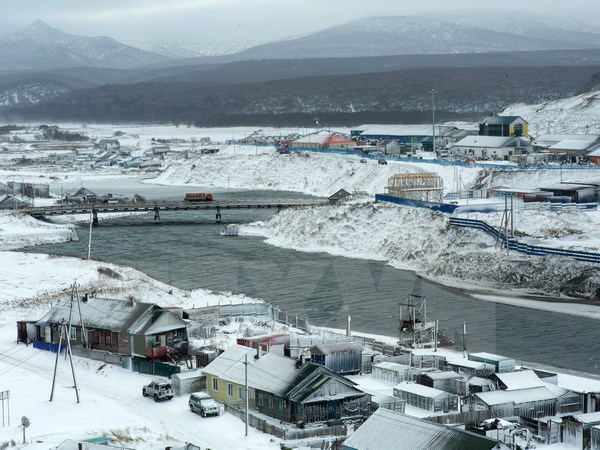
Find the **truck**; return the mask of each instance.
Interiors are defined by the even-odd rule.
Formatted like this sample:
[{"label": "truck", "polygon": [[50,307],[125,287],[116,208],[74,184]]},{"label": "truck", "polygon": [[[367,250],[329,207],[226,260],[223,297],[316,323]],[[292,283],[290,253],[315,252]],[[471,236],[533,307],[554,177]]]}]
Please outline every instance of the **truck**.
[{"label": "truck", "polygon": [[218,403],[208,394],[203,392],[191,394],[188,403],[191,412],[195,413],[199,412],[202,417],[212,416],[216,416],[220,415],[220,407]]},{"label": "truck", "polygon": [[145,397],[153,397],[155,402],[158,402],[160,400],[170,400],[173,398],[174,394],[172,387],[169,381],[155,380],[149,384],[144,386],[142,390],[142,395]]},{"label": "truck", "polygon": [[184,201],[193,202],[200,202],[213,201],[213,195],[210,193],[186,193],[184,199]]}]

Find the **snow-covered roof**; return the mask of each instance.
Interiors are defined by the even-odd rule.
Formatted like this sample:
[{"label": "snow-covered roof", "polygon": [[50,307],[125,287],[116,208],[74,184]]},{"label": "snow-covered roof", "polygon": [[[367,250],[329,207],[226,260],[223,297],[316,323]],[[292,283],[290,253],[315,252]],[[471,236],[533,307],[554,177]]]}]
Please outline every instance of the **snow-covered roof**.
[{"label": "snow-covered roof", "polygon": [[500,390],[487,392],[477,393],[475,395],[489,406],[509,403],[514,403],[516,404],[556,399],[560,396],[544,386],[525,389],[507,391],[505,390]]},{"label": "snow-covered roof", "polygon": [[291,145],[300,144],[324,144],[332,136],[328,133],[314,133],[302,137],[293,141]]},{"label": "snow-covered roof", "polygon": [[285,392],[294,378],[300,370],[293,359],[270,353],[264,355],[257,360],[254,357],[256,350],[237,345],[233,345],[204,368],[204,373],[218,377],[236,384],[245,384],[245,355],[248,355],[248,385],[252,388],[262,390],[276,394],[281,395]]},{"label": "snow-covered roof", "polygon": [[468,380],[468,384],[476,386],[494,386],[494,383],[490,380],[486,378],[477,377],[473,377]]},{"label": "snow-covered roof", "polygon": [[344,447],[365,450],[378,450],[391,447],[389,443],[393,443],[393,448],[399,450],[422,450],[434,448],[457,449],[492,449],[497,444],[495,440],[458,429],[419,419],[383,408],[378,408],[344,443]]},{"label": "snow-covered roof", "polygon": [[594,187],[592,185],[576,184],[561,183],[547,186],[543,186],[538,189],[542,190],[542,191],[546,190],[561,191],[573,191],[592,188]]},{"label": "snow-covered roof", "polygon": [[480,124],[496,125],[505,124],[511,124],[516,122],[521,123],[526,123],[525,120],[518,116],[488,116],[481,121]]},{"label": "snow-covered roof", "polygon": [[557,143],[550,146],[549,149],[552,150],[586,150],[591,147],[595,145],[595,141],[575,140],[570,140],[562,140]]},{"label": "snow-covered roof", "polygon": [[454,144],[455,147],[470,147],[493,148],[515,147],[521,145],[529,145],[525,140],[515,137],[507,137],[471,135],[472,136],[467,136]]},{"label": "snow-covered roof", "polygon": [[536,138],[533,143],[534,145],[542,147],[547,147],[555,144],[562,141],[567,140],[571,141],[576,140],[587,142],[594,142],[600,140],[600,135],[594,134],[543,134]]},{"label": "snow-covered roof", "polygon": [[187,379],[191,379],[205,376],[203,370],[193,370],[191,371],[178,373],[171,375],[171,378],[177,378],[181,380]]},{"label": "snow-covered roof", "polygon": [[450,394],[446,392],[438,389],[437,389],[411,382],[402,382],[397,385],[393,388],[395,389],[406,392],[415,394],[424,397],[432,398],[436,398],[442,396],[446,396]]},{"label": "snow-covered roof", "polygon": [[72,323],[78,325],[81,321],[79,313],[80,308],[84,326],[89,327],[107,329],[113,331],[126,331],[132,334],[144,334],[155,323],[161,324],[155,330],[148,334],[154,334],[165,331],[187,327],[186,323],[170,312],[159,308],[151,303],[136,302],[92,297],[80,302],[79,307],[75,301],[71,313],[70,309],[71,297],[64,299],[58,303],[37,322],[44,323],[59,323],[63,320],[68,323],[70,313]]},{"label": "snow-covered roof", "polygon": [[572,417],[577,421],[584,424],[599,423],[600,423],[600,412],[595,412],[593,413],[586,413],[574,415]]},{"label": "snow-covered roof", "polygon": [[446,362],[449,365],[460,367],[470,368],[472,369],[479,370],[488,368],[492,369],[495,368],[491,365],[482,362],[469,360],[464,358],[458,359],[448,358]]},{"label": "snow-covered roof", "polygon": [[441,380],[450,379],[461,378],[461,375],[454,371],[437,371],[433,372],[428,372],[422,375],[434,380]]},{"label": "snow-covered roof", "polygon": [[411,368],[411,366],[399,364],[400,363],[389,362],[385,361],[373,365],[373,368],[377,368],[394,371],[399,372],[403,372]]},{"label": "snow-covered roof", "polygon": [[520,371],[498,373],[494,375],[505,385],[507,390],[525,389],[544,386],[545,384],[535,373],[533,370],[524,370]]},{"label": "snow-covered roof", "polygon": [[468,356],[470,357],[474,357],[484,359],[489,361],[493,361],[497,362],[511,360],[513,359],[508,357],[485,352],[479,352],[477,353],[473,353]]}]

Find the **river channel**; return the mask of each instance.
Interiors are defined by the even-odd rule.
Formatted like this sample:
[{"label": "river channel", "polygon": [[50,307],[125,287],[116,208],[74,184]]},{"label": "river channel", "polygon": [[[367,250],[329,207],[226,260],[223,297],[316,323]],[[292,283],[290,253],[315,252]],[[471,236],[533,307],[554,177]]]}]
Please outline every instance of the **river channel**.
[{"label": "river channel", "polygon": [[[427,315],[440,321],[440,329],[462,347],[462,323],[467,322],[466,346],[469,351],[486,351],[510,356],[522,361],[529,361],[591,373],[600,374],[600,328],[597,320],[549,312],[532,310],[478,300],[421,279],[411,272],[394,269],[381,262],[360,260],[315,253],[304,253],[265,245],[262,238],[221,236],[222,224],[215,223],[214,211],[204,212],[169,212],[162,214],[160,223],[154,223],[151,214],[102,220],[99,227],[93,229],[92,257],[133,267],[160,281],[188,290],[202,288],[218,291],[229,291],[263,299],[288,312],[292,316],[307,317],[313,325],[345,328],[347,316],[352,316],[352,328],[357,331],[395,336],[398,330],[399,302],[404,302],[409,293],[427,297]],[[137,193],[149,199],[179,199],[189,190],[204,191],[198,188],[168,187],[142,184],[135,180],[118,180],[119,192],[125,195]],[[77,228],[78,241],[32,247],[24,251],[85,257],[87,253],[88,227]],[[211,190],[217,199],[302,199],[302,194],[287,192]],[[275,212],[271,210],[223,211],[223,223],[267,220]],[[114,193],[115,181],[98,181],[84,186],[98,194]],[[52,190],[71,187],[56,185]]]}]

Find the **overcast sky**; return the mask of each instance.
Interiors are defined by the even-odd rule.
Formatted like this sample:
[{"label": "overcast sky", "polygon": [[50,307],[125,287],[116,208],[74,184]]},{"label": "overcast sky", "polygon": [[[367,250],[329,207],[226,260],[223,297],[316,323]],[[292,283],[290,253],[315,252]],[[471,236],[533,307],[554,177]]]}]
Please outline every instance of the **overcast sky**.
[{"label": "overcast sky", "polygon": [[[0,34],[15,31],[39,19],[67,33],[89,36],[107,35],[119,40],[136,40],[150,42],[180,42],[184,43],[215,42],[266,41],[312,32],[355,19],[370,16],[408,14],[448,9],[481,8],[483,1],[477,0],[228,0],[0,0],[4,5],[0,19]],[[504,0],[500,6],[508,9],[538,11],[559,16],[567,15],[583,19],[595,25],[600,25],[600,0]]]}]

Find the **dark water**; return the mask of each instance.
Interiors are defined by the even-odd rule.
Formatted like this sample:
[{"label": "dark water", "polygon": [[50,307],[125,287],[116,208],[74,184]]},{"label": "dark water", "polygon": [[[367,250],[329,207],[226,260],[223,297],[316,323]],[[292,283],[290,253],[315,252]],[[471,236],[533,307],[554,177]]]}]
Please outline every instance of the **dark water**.
[{"label": "dark water", "polygon": [[[396,336],[400,303],[410,294],[427,296],[427,316],[440,320],[440,329],[457,342],[462,343],[462,322],[467,322],[467,347],[469,351],[486,351],[510,356],[523,361],[530,361],[592,373],[600,374],[600,367],[597,356],[600,352],[600,322],[591,319],[514,307],[473,299],[420,279],[412,273],[393,269],[380,262],[357,260],[323,254],[304,253],[268,246],[262,242],[262,238],[220,236],[221,224],[214,224],[214,213],[206,212],[183,213],[173,212],[162,215],[162,222],[154,225],[151,215],[101,221],[101,226],[93,229],[92,257],[131,266],[159,280],[184,289],[204,288],[217,291],[230,291],[264,299],[289,313],[308,318],[312,324],[344,328],[347,316],[351,314],[353,330]],[[34,247],[26,251],[82,256],[87,256],[88,229],[84,226],[78,229],[79,241]],[[273,212],[264,210],[242,211],[223,212],[223,222],[245,222],[268,219]],[[295,194],[261,192],[231,193],[234,197],[247,196],[253,198],[300,196]]]}]

